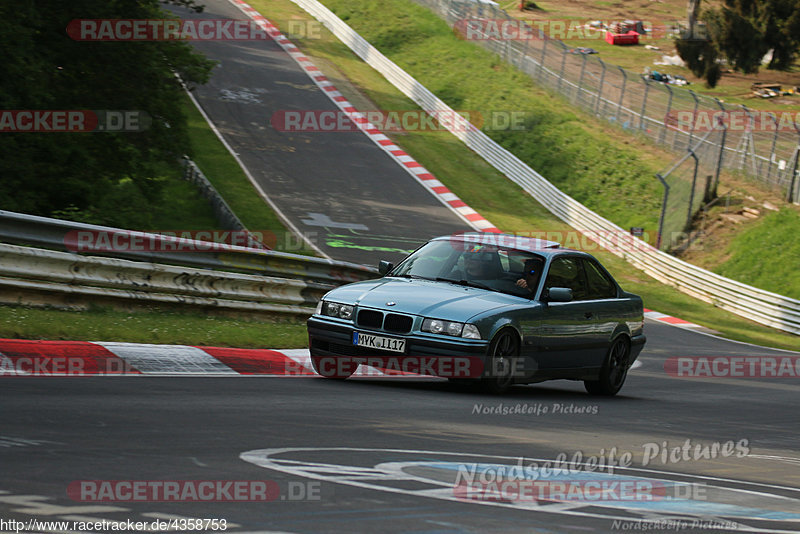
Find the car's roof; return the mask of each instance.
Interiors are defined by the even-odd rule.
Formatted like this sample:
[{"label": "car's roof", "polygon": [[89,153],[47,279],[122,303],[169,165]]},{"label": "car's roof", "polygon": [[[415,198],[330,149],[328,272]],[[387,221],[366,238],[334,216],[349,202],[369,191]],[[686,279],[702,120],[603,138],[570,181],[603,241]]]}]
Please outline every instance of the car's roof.
[{"label": "car's roof", "polygon": [[510,234],[486,232],[464,232],[445,236],[442,236],[432,239],[437,241],[442,240],[448,240],[460,243],[491,246],[512,249],[529,252],[534,252],[545,255],[551,255],[562,252],[577,252],[570,249],[562,248],[558,242],[535,238]]}]

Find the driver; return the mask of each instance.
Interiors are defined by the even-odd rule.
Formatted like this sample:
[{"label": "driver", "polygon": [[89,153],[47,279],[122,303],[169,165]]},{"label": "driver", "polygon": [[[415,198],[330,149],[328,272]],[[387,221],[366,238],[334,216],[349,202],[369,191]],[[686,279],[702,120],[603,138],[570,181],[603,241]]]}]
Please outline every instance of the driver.
[{"label": "driver", "polygon": [[492,259],[490,255],[482,253],[466,253],[464,259],[464,266],[467,279],[474,280],[483,280],[493,278],[492,273]]}]

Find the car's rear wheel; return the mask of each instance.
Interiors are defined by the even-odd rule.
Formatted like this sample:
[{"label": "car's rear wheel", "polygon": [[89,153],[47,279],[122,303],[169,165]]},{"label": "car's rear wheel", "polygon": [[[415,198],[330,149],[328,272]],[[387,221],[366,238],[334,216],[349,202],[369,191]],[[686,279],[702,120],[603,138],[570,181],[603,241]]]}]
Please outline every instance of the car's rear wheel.
[{"label": "car's rear wheel", "polygon": [[621,389],[625,381],[627,374],[629,362],[630,348],[630,342],[626,336],[622,335],[615,339],[608,351],[606,358],[600,371],[599,379],[595,381],[584,381],[585,388],[590,394],[597,395],[613,396]]},{"label": "car's rear wheel", "polygon": [[487,366],[484,370],[482,381],[484,388],[491,393],[499,394],[508,390],[514,383],[516,366],[519,356],[520,345],[519,338],[512,329],[504,329],[497,334],[490,345],[487,361]]},{"label": "car's rear wheel", "polygon": [[340,358],[329,356],[313,356],[312,354],[311,359],[312,365],[316,373],[326,378],[344,380],[351,376],[356,370],[358,365],[347,358]]}]

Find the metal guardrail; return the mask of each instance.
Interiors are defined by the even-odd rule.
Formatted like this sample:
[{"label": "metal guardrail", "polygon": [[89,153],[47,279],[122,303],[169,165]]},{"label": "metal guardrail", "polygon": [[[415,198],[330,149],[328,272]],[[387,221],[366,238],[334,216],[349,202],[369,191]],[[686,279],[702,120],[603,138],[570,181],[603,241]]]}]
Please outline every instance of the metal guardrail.
[{"label": "metal guardrail", "polygon": [[[317,0],[292,0],[298,5],[320,21],[355,53],[384,76],[398,89],[428,112],[446,112],[455,119],[442,125],[493,166],[521,187],[560,219],[651,276],[688,294],[758,323],[800,335],[800,301],[746,285],[684,262],[640,241],[634,246],[620,248],[615,236],[626,235],[623,229],[592,211],[561,191],[519,159],[461,117],[420,83],[385,56]],[[372,129],[374,125],[353,120],[362,129]]]},{"label": "metal guardrail", "polygon": [[267,276],[305,280],[331,288],[349,282],[378,277],[377,269],[352,263],[281,252],[208,242],[61,220],[0,210],[0,242],[41,247],[61,251],[127,259],[146,262],[169,264],[205,269],[240,272]]},{"label": "metal guardrail", "polygon": [[328,289],[327,285],[304,281],[189,268],[109,258],[79,256],[69,253],[12,245],[0,244],[0,301],[30,303],[30,294],[47,293],[46,302],[58,294],[73,302],[82,298],[92,301],[103,300],[199,306],[229,311],[262,313],[306,317],[313,314],[315,304]]},{"label": "metal guardrail", "polygon": [[246,234],[247,247],[261,249],[270,249],[266,245],[257,239],[244,225],[229,206],[213,185],[195,163],[187,156],[183,156],[183,163],[184,169],[183,178],[192,183],[197,187],[200,194],[208,200],[218,222],[225,228],[236,230]]}]

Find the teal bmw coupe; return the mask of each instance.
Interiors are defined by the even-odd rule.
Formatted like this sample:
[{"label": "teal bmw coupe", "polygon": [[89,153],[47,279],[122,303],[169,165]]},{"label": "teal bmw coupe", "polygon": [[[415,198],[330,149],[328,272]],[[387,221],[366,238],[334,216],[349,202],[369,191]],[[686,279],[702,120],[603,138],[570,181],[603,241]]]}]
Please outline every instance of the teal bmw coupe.
[{"label": "teal bmw coupe", "polygon": [[378,268],[383,278],[353,283],[332,290],[322,298],[314,315],[307,322],[311,360],[317,373],[328,378],[346,379],[361,365],[380,370],[382,374],[404,376],[410,373],[432,374],[460,382],[480,383],[491,392],[502,393],[515,384],[524,384],[556,379],[582,380],[590,394],[615,395],[624,384],[629,369],[647,341],[643,331],[643,304],[640,297],[624,291],[608,272],[591,254],[563,248],[555,242],[504,234],[466,233],[433,238],[395,266],[383,260]]}]

